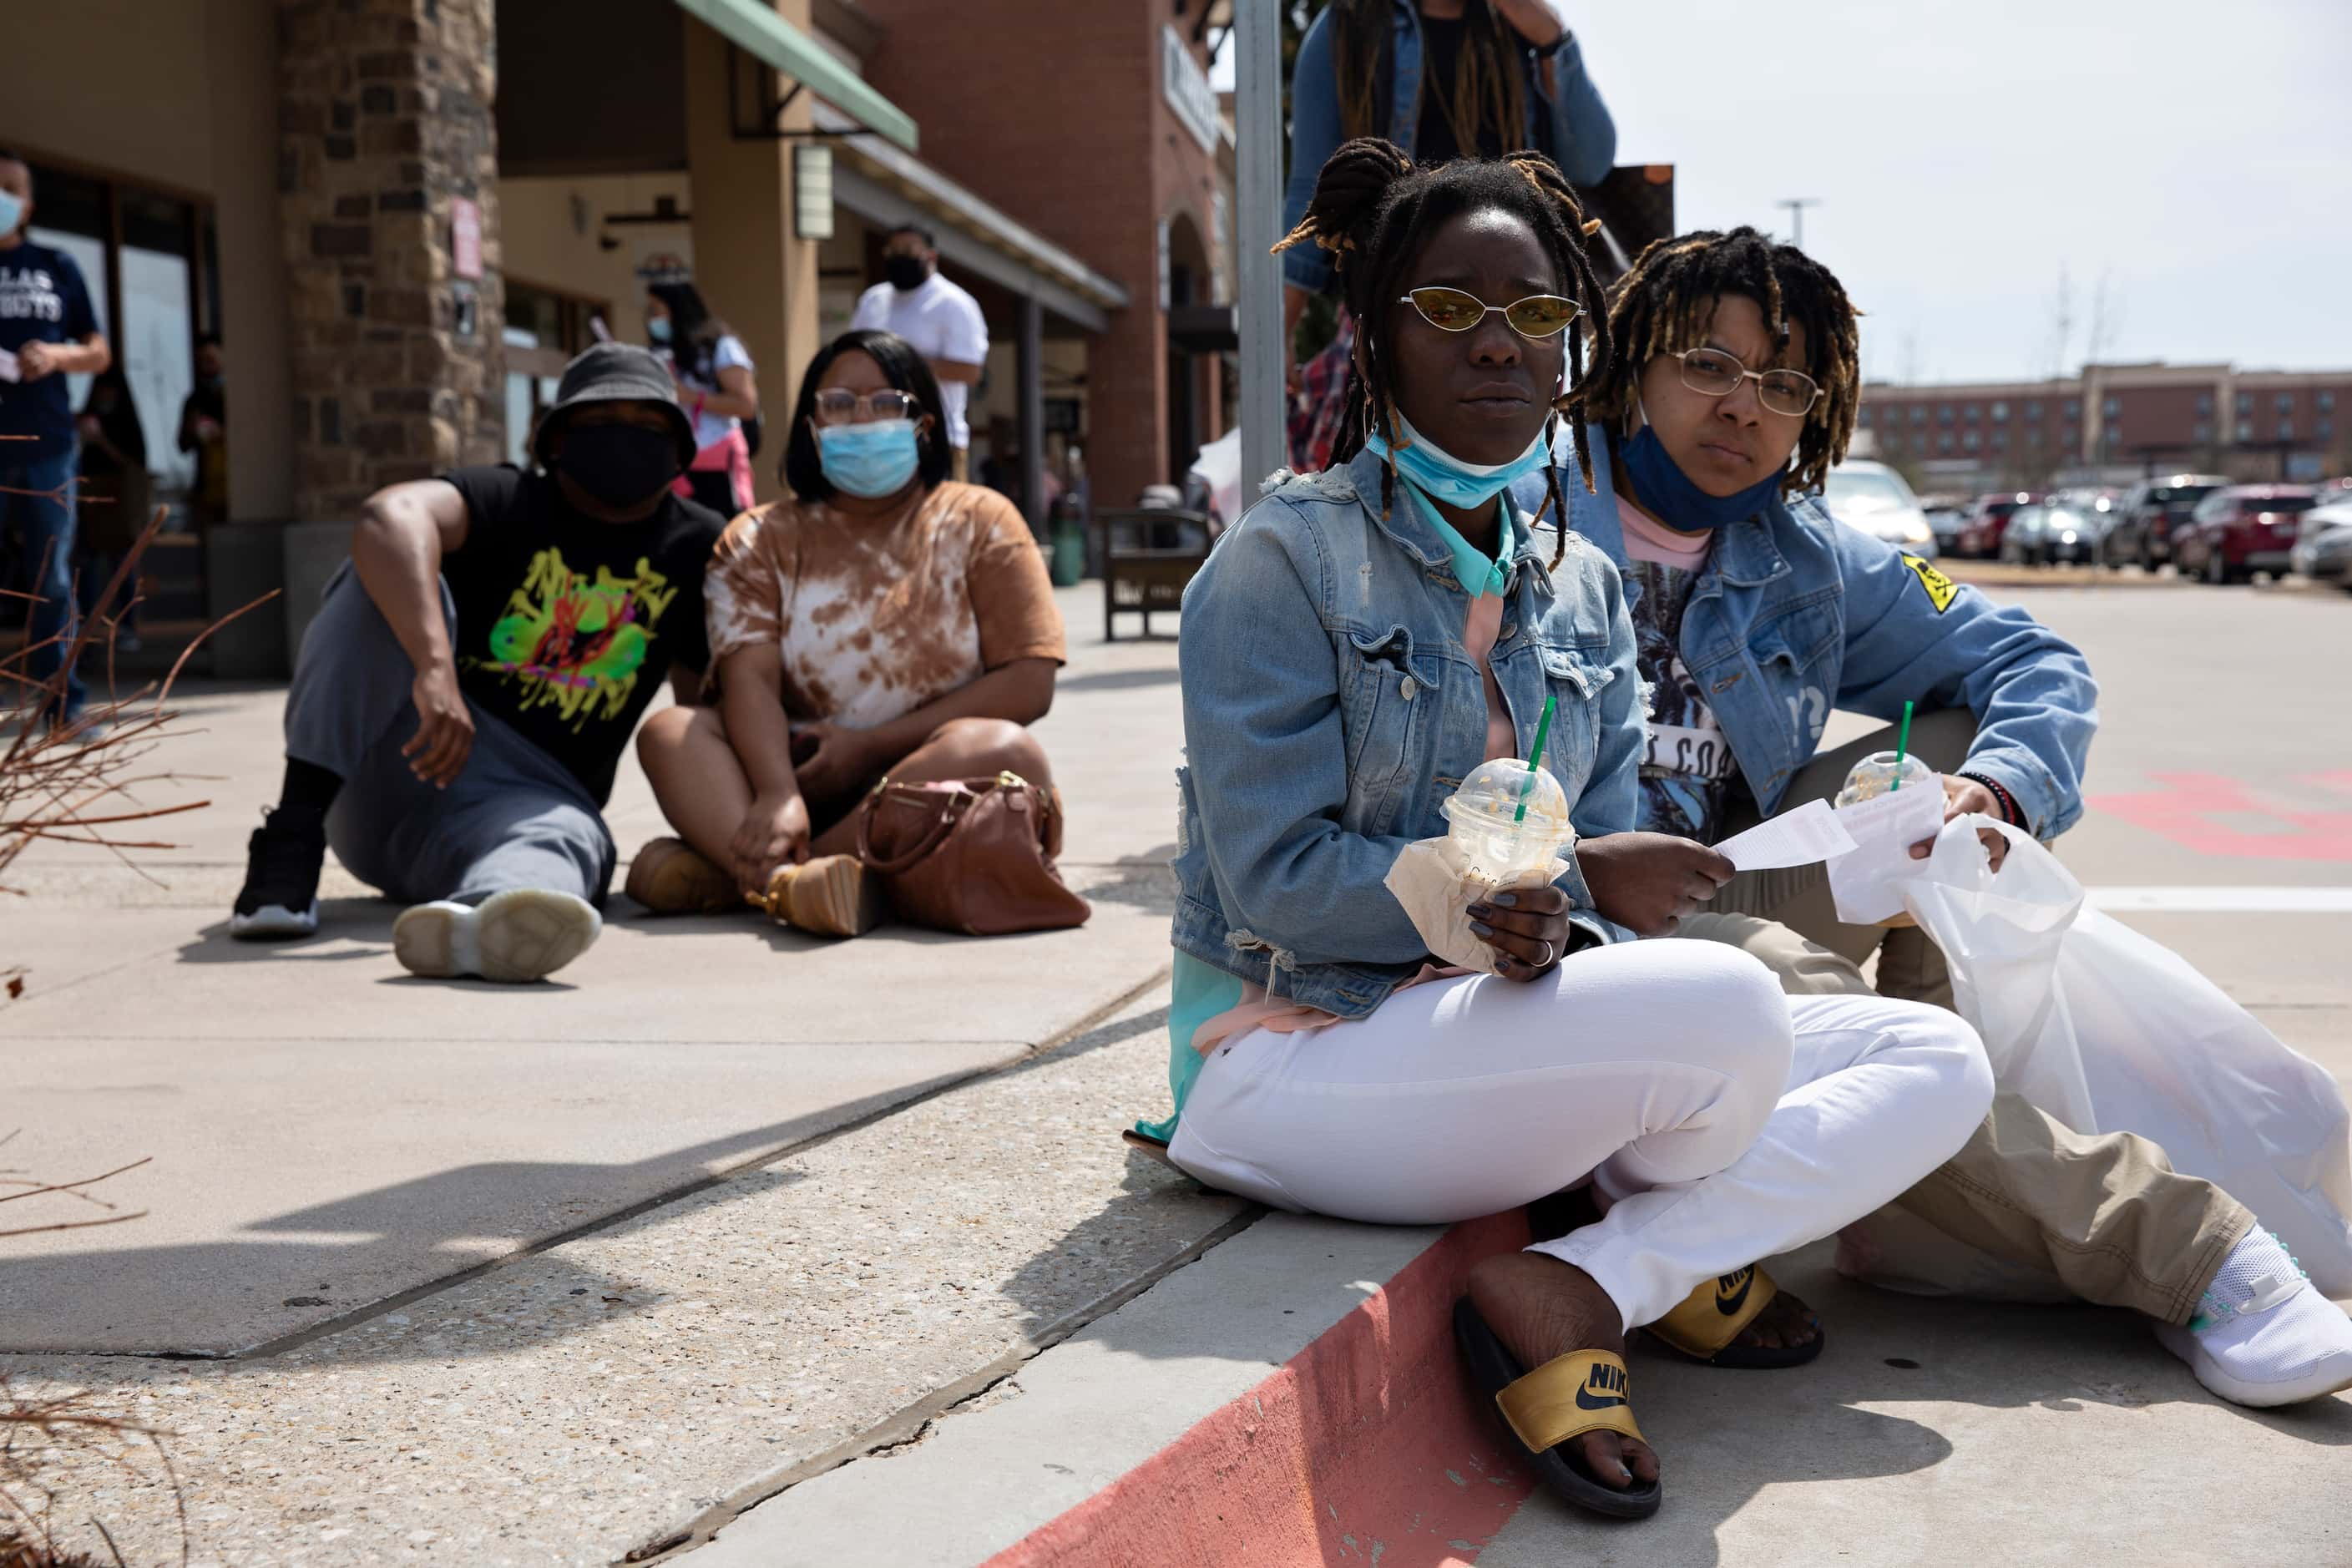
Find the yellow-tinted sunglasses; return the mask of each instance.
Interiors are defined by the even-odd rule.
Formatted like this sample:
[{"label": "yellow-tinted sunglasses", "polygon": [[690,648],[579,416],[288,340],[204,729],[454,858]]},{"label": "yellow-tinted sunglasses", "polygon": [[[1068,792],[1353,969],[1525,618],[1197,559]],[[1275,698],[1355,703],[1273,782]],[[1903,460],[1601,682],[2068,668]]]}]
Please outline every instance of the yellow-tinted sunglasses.
[{"label": "yellow-tinted sunglasses", "polygon": [[1576,301],[1558,295],[1543,294],[1528,296],[1506,306],[1491,306],[1462,289],[1429,285],[1411,290],[1397,302],[1411,303],[1426,321],[1443,331],[1459,333],[1475,329],[1489,312],[1500,311],[1513,329],[1528,339],[1539,341],[1559,335],[1582,312]]}]

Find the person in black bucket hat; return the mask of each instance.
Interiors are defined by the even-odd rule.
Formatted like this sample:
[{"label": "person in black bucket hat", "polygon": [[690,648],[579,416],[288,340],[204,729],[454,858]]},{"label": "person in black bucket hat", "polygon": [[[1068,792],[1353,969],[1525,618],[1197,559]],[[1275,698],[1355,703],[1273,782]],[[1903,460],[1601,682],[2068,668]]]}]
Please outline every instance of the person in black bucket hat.
[{"label": "person in black bucket hat", "polygon": [[532,982],[576,960],[595,940],[617,850],[601,813],[636,723],[666,677],[685,703],[698,700],[707,655],[702,579],[723,520],[672,491],[695,447],[664,364],[646,349],[606,342],[572,360],[529,447],[536,464],[471,467],[378,490],[362,507],[349,561],[337,571],[302,641],[286,708],[286,773],[280,799],[250,838],[247,877],[232,910],[230,935],[249,941],[304,937],[319,929],[318,886],[327,847],[360,879],[410,906],[394,923],[394,956],[416,975]]}]

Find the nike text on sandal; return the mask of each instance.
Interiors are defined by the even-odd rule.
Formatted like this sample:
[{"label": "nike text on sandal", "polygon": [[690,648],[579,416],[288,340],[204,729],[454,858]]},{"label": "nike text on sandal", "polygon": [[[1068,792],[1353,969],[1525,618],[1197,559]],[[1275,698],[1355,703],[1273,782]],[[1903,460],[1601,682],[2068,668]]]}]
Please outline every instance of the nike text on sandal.
[{"label": "nike text on sandal", "polygon": [[1703,1282],[1665,1316],[1645,1326],[1643,1331],[1660,1343],[1695,1361],[1726,1369],[1776,1370],[1809,1363],[1821,1354],[1827,1336],[1817,1325],[1812,1341],[1799,1346],[1746,1346],[1732,1342],[1778,1294],[1778,1286],[1759,1264]]},{"label": "nike text on sandal", "polygon": [[1623,1489],[1609,1487],[1594,1478],[1567,1444],[1588,1433],[1604,1430],[1643,1441],[1630,1409],[1628,1372],[1622,1357],[1602,1350],[1577,1351],[1554,1358],[1529,1373],[1488,1326],[1466,1297],[1456,1302],[1454,1318],[1456,1342],[1474,1384],[1493,1397],[1505,1426],[1523,1449],[1534,1472],[1567,1501],[1595,1513],[1638,1520],[1656,1514],[1663,1499],[1662,1481],[1633,1482]]}]

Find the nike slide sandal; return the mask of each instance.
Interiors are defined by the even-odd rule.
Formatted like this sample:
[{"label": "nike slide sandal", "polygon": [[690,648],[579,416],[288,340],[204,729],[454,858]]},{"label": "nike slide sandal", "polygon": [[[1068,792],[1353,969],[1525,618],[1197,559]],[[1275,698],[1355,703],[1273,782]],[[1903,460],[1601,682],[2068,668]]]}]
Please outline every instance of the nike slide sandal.
[{"label": "nike slide sandal", "polygon": [[1819,1357],[1825,1344],[1826,1333],[1818,1328],[1811,1343],[1796,1346],[1743,1346],[1732,1342],[1779,1293],[1777,1284],[1758,1264],[1702,1283],[1675,1309],[1643,1330],[1659,1343],[1694,1361],[1719,1368],[1747,1370],[1780,1370],[1807,1363]]},{"label": "nike slide sandal", "polygon": [[1592,1512],[1614,1518],[1644,1519],[1657,1513],[1663,1500],[1662,1483],[1655,1480],[1619,1489],[1601,1484],[1565,1444],[1587,1433],[1604,1429],[1637,1439],[1643,1437],[1630,1410],[1628,1372],[1622,1357],[1602,1350],[1569,1352],[1528,1373],[1465,1298],[1456,1302],[1454,1318],[1456,1344],[1474,1384],[1494,1399],[1505,1426],[1522,1447],[1535,1474],[1568,1502]]}]

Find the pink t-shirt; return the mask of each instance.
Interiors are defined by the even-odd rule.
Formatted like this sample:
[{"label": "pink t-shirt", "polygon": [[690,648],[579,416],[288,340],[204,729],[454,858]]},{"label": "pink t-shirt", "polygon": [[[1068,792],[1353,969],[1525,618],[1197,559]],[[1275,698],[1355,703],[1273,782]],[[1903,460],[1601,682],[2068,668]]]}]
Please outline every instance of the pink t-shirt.
[{"label": "pink t-shirt", "polygon": [[1687,532],[1668,529],[1643,513],[1621,493],[1615,499],[1628,555],[1633,560],[1658,563],[1694,574],[1703,566],[1711,546],[1713,530]]}]

